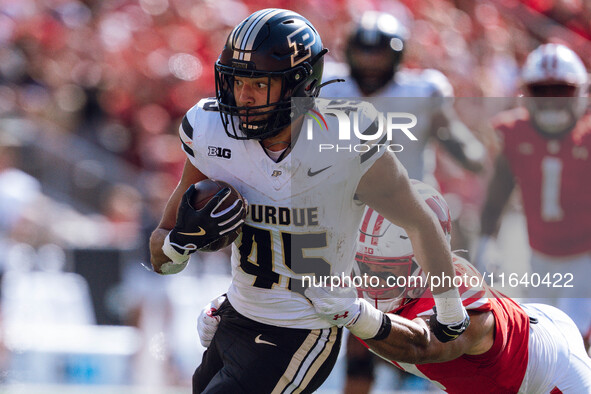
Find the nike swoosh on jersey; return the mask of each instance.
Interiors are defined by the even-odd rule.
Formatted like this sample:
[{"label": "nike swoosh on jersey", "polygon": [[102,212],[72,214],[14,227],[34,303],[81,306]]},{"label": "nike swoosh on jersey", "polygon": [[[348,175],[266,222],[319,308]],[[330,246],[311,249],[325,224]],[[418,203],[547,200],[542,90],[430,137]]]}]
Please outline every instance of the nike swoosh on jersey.
[{"label": "nike swoosh on jersey", "polygon": [[200,231],[191,233],[179,232],[178,234],[182,235],[193,236],[199,236],[207,234],[205,233],[207,232],[200,227],[199,226],[199,230]]},{"label": "nike swoosh on jersey", "polygon": [[255,339],[255,343],[260,344],[266,344],[274,346],[278,346],[277,345],[271,342],[267,341],[261,339],[262,334],[259,334]]},{"label": "nike swoosh on jersey", "polygon": [[308,176],[312,177],[332,167],[332,165],[327,167],[326,167],[317,171],[313,172],[312,169],[309,169],[308,172]]}]

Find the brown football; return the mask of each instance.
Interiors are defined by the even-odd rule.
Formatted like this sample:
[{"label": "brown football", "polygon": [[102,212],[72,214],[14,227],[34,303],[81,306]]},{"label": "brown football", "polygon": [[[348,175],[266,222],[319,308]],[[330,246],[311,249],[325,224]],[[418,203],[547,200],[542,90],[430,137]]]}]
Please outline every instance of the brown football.
[{"label": "brown football", "polygon": [[[198,210],[203,208],[219,191],[226,187],[229,187],[231,191],[229,195],[223,203],[217,209],[218,212],[223,210],[233,205],[236,200],[241,199],[246,207],[246,202],[242,195],[231,185],[222,181],[211,179],[205,179],[195,184],[196,192],[193,197],[189,202],[193,208]],[[239,236],[241,225],[238,228],[225,234],[221,237],[204,248],[199,249],[200,251],[211,252],[217,251],[233,243],[235,239]],[[246,218],[246,209],[244,211],[243,218]]]}]

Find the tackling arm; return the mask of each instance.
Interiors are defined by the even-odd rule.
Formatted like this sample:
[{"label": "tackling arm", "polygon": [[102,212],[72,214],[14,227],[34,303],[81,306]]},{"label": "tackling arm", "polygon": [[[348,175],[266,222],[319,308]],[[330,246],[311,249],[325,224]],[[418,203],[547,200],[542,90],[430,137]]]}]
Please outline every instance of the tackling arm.
[{"label": "tackling arm", "polygon": [[384,340],[367,339],[366,343],[375,353],[388,360],[417,364],[444,362],[455,359],[465,354],[474,355],[482,354],[489,350],[494,342],[494,317],[491,312],[479,313],[470,311],[471,323],[466,332],[456,340],[444,343],[431,336],[426,323],[423,319],[417,318],[412,321],[394,314],[388,314],[391,320],[392,326],[390,333]]},{"label": "tackling arm", "polygon": [[380,213],[389,221],[403,228],[409,237],[417,262],[430,277],[430,287],[435,300],[438,316],[431,321],[431,330],[438,339],[444,342],[454,340],[464,332],[469,323],[469,317],[461,301],[458,290],[454,286],[452,282],[455,275],[450,248],[437,217],[412,186],[405,169],[394,155],[386,153],[376,161],[361,179],[356,190],[358,198]]},{"label": "tackling arm", "polygon": [[[404,229],[410,238],[417,261],[421,266],[432,277],[445,275],[453,279],[455,272],[453,267],[451,251],[437,217],[413,188],[408,177],[406,170],[393,154],[386,153],[378,159],[360,180],[356,193],[357,198],[376,210],[388,220]],[[434,294],[442,293],[454,287],[442,286],[433,289]]]}]

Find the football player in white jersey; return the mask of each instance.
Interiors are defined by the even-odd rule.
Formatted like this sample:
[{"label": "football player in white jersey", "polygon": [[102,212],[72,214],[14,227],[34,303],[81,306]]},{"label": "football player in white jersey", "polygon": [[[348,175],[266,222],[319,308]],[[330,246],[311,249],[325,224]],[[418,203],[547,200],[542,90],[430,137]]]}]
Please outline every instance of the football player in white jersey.
[{"label": "football player in white jersey", "polygon": [[[348,37],[345,52],[347,64],[327,63],[325,78],[330,79],[335,78],[344,79],[344,82],[331,84],[322,89],[321,97],[342,97],[391,98],[391,100],[372,100],[377,109],[383,112],[395,110],[394,106],[407,108],[421,120],[412,130],[417,140],[410,144],[405,144],[402,152],[397,152],[397,156],[407,170],[410,178],[422,180],[430,170],[425,168],[425,155],[427,143],[432,139],[436,140],[465,168],[474,172],[482,171],[486,152],[482,144],[458,118],[453,107],[453,88],[442,73],[433,69],[414,70],[402,68],[402,62],[408,39],[408,30],[392,15],[384,12],[366,11],[355,25]],[[394,98],[410,98],[410,100],[392,100]]]},{"label": "football player in white jersey", "polygon": [[[412,179],[424,180],[433,183],[432,175],[435,159],[432,150],[427,148],[430,141],[436,141],[465,168],[476,173],[483,169],[486,153],[484,146],[458,118],[453,107],[453,88],[442,73],[434,69],[412,70],[403,68],[402,63],[409,36],[407,29],[395,16],[384,12],[366,11],[352,29],[347,39],[345,52],[347,64],[327,63],[325,75],[328,79],[335,78],[344,79],[344,82],[327,85],[321,92],[322,97],[362,97],[373,98],[372,102],[377,109],[383,112],[404,110],[415,114],[420,121],[411,129],[417,140],[403,145],[404,149],[396,154]],[[367,391],[371,385],[373,373],[373,357],[354,340],[347,339],[349,386],[352,392]],[[465,243],[460,242],[453,246],[463,248]],[[457,236],[455,241],[464,240],[465,236]],[[454,230],[461,231],[460,225],[456,224]]]},{"label": "football player in white jersey", "polygon": [[[325,297],[326,289],[311,286],[306,293],[326,321],[334,322],[334,316],[353,315],[360,305],[367,303],[385,313],[391,313],[392,328],[389,336],[382,340],[372,339],[360,342],[400,369],[430,380],[438,387],[450,393],[591,393],[591,359],[587,356],[582,339],[574,322],[562,311],[549,305],[537,304],[520,304],[486,284],[479,272],[465,259],[454,255],[455,276],[463,280],[459,288],[463,303],[471,317],[471,325],[457,341],[442,343],[431,336],[425,319],[433,319],[434,300],[424,282],[425,275],[414,261],[413,248],[404,230],[390,223],[374,210],[368,210],[365,217],[370,224],[366,231],[359,230],[355,272],[358,276],[365,275],[378,279],[373,286],[346,289],[338,302]],[[450,237],[451,221],[448,207],[442,196],[430,186],[417,182],[413,185],[437,215],[445,234]]]},{"label": "football player in white jersey", "polygon": [[[305,115],[291,109],[291,98],[316,98],[320,90],[325,50],[315,28],[299,14],[283,9],[266,9],[253,13],[231,32],[216,64],[216,99],[203,99],[186,113],[179,131],[187,159],[181,179],[166,207],[161,222],[150,238],[151,260],[155,271],[162,274],[177,273],[185,267],[191,254],[241,225],[241,235],[232,246],[232,283],[212,317],[221,322],[193,377],[193,392],[313,392],[325,380],[335,363],[342,331],[318,317],[312,305],[302,294],[302,274],[348,276],[352,269],[356,230],[366,203],[405,229],[417,251],[417,259],[423,268],[433,276],[451,275],[453,271],[450,250],[436,218],[412,188],[405,170],[394,156],[374,147],[366,151],[319,155],[300,131]],[[439,338],[453,340],[467,328],[469,320],[456,288],[447,285],[435,291],[439,315],[432,329]],[[218,210],[219,203],[228,196],[229,189],[222,189],[203,209],[197,210],[188,203],[195,192],[194,183],[207,178],[221,180],[233,185],[249,202],[248,213],[243,221],[245,207],[240,199],[227,209]],[[384,337],[389,333],[389,319],[365,314],[349,328],[364,338]],[[362,104],[339,109],[357,111],[358,128],[374,135],[378,123],[373,107]],[[336,133],[316,132],[314,144],[330,141]],[[326,116],[327,130],[339,130],[338,118]],[[331,106],[330,102],[306,101],[320,111]]]}]

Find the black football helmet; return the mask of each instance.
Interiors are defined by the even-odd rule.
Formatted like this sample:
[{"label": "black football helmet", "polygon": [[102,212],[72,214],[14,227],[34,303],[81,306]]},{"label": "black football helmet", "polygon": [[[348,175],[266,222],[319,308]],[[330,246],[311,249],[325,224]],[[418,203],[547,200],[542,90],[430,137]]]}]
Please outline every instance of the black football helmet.
[{"label": "black football helmet", "polygon": [[[387,13],[374,11],[366,11],[350,33],[346,46],[346,58],[350,68],[351,76],[356,82],[363,93],[369,95],[381,88],[393,78],[402,60],[408,34],[407,29],[392,15]],[[383,64],[362,64],[364,59],[369,55],[379,53],[387,54],[387,62]]]},{"label": "black football helmet", "polygon": [[[227,133],[231,138],[261,140],[274,136],[291,123],[291,97],[318,97],[323,70],[323,55],[329,51],[323,48],[320,36],[310,22],[296,12],[282,9],[265,9],[253,13],[232,30],[215,66],[216,97],[218,101],[222,122]],[[279,100],[274,102],[270,101],[270,89],[268,89],[266,105],[253,106],[237,106],[234,94],[234,84],[236,76],[251,78],[267,78],[269,88],[272,80],[281,80],[281,91]]]}]

